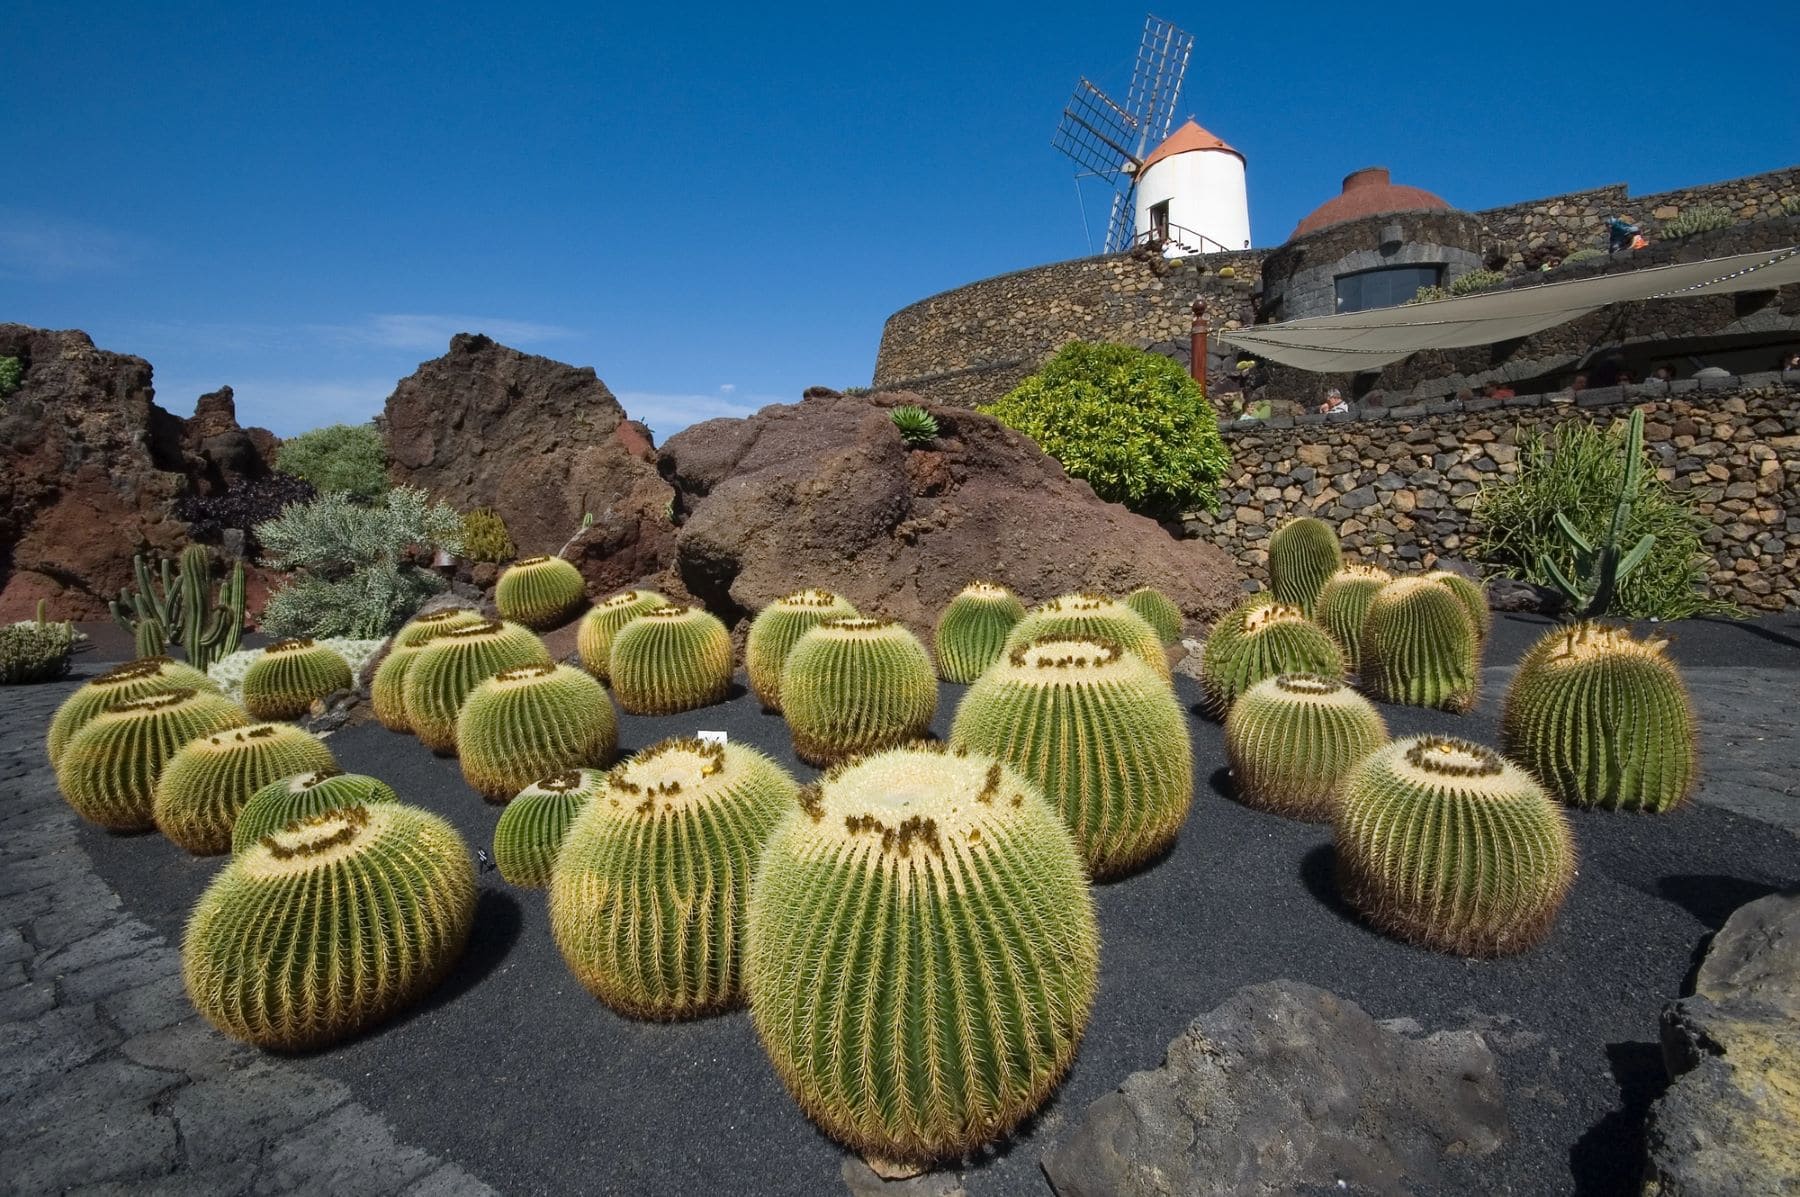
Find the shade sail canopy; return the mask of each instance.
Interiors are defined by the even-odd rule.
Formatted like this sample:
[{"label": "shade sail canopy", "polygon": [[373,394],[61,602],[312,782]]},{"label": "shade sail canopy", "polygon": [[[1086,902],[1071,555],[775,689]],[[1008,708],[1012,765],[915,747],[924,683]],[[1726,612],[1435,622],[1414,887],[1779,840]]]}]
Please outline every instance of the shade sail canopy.
[{"label": "shade sail canopy", "polygon": [[1372,371],[1422,350],[1487,345],[1537,332],[1614,303],[1769,289],[1800,282],[1800,245],[1553,283],[1495,291],[1425,303],[1298,320],[1221,333],[1218,339],[1256,356],[1320,373]]}]

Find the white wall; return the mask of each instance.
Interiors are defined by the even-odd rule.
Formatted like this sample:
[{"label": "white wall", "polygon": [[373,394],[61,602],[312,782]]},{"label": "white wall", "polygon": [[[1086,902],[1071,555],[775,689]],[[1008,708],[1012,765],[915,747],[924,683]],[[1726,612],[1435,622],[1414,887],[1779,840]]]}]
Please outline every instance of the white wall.
[{"label": "white wall", "polygon": [[1170,223],[1206,237],[1206,244],[1182,248],[1172,244],[1165,251],[1168,256],[1180,256],[1185,252],[1213,252],[1221,249],[1240,250],[1251,244],[1244,162],[1234,154],[1219,150],[1193,150],[1172,155],[1153,164],[1139,179],[1135,192],[1135,232],[1140,236],[1151,229],[1150,207],[1168,199]]}]

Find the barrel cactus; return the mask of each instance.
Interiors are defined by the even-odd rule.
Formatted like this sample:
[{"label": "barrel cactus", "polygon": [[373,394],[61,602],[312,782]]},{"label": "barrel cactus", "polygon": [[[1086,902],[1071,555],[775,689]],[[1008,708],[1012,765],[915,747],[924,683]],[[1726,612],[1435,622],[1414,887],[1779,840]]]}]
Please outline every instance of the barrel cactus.
[{"label": "barrel cactus", "polygon": [[245,707],[253,718],[260,720],[289,720],[305,715],[315,701],[334,692],[353,688],[354,682],[348,662],[335,651],[306,638],[292,638],[275,642],[250,664],[243,677],[242,690]]},{"label": "barrel cactus", "polygon": [[1447,570],[1435,570],[1424,574],[1425,578],[1447,586],[1463,605],[1476,629],[1478,639],[1485,640],[1492,627],[1492,614],[1484,587],[1460,574]]},{"label": "barrel cactus", "polygon": [[1479,686],[1479,636],[1463,602],[1445,585],[1420,576],[1398,579],[1383,586],[1371,600],[1361,635],[1361,685],[1373,696],[1384,701],[1464,712],[1474,705]]},{"label": "barrel cactus", "polygon": [[1289,520],[1271,535],[1268,550],[1270,588],[1277,601],[1298,607],[1311,617],[1317,597],[1327,580],[1342,567],[1342,550],[1334,528],[1317,517],[1303,516]]},{"label": "barrel cactus", "polygon": [[287,723],[260,723],[199,737],[182,746],[167,762],[154,789],[153,814],[156,825],[165,836],[194,855],[215,855],[231,849],[233,827],[241,810],[262,787],[291,776],[335,767],[334,755],[318,737]]},{"label": "barrel cactus", "polygon": [[386,783],[365,775],[345,773],[334,766],[297,774],[274,782],[257,791],[239,812],[231,833],[231,849],[234,855],[243,853],[266,835],[296,820],[310,819],[327,811],[349,806],[398,801],[398,796]]},{"label": "barrel cactus", "polygon": [[1373,566],[1349,563],[1329,578],[1320,592],[1314,611],[1314,617],[1344,648],[1350,673],[1361,673],[1361,632],[1368,608],[1376,592],[1393,578],[1387,571]]},{"label": "barrel cactus", "polygon": [[180,689],[191,689],[217,693],[220,689],[205,673],[166,657],[139,658],[117,666],[80,687],[63,702],[51,720],[46,745],[50,764],[55,768],[70,738],[115,700]]},{"label": "barrel cactus", "polygon": [[849,601],[829,591],[817,589],[804,589],[777,599],[757,614],[749,629],[745,647],[745,666],[751,688],[768,711],[780,713],[780,673],[788,654],[804,633],[827,619],[856,616],[858,612]]},{"label": "barrel cactus", "polygon": [[323,1047],[380,1022],[421,998],[451,970],[468,940],[476,903],[475,873],[468,850],[452,825],[430,812],[397,802],[341,807],[289,823],[265,835],[229,863],[201,896],[188,923],[183,946],[183,979],[194,1007],[221,1032],[270,1050],[293,1051]]},{"label": "barrel cactus", "polygon": [[456,725],[456,742],[463,776],[470,786],[490,800],[504,801],[535,779],[570,768],[607,765],[618,749],[617,719],[605,690],[595,678],[572,666],[535,664],[509,668],[478,684],[463,703]]},{"label": "barrel cactus", "polygon": [[1698,778],[1693,707],[1676,668],[1665,654],[1665,641],[1635,639],[1627,629],[1583,623],[1550,631],[1523,658],[1506,695],[1501,723],[1502,743],[1508,754],[1529,769],[1555,797],[1572,805],[1661,813],[1675,808],[1688,798]]},{"label": "barrel cactus", "polygon": [[632,714],[667,715],[720,703],[729,693],[734,659],[730,635],[721,621],[702,608],[669,605],[647,612],[625,624],[612,639],[609,670],[619,707]]},{"label": "barrel cactus", "polygon": [[578,629],[577,651],[584,668],[604,682],[610,680],[610,652],[612,639],[625,624],[649,611],[670,605],[665,596],[649,590],[627,590],[610,596],[594,606],[583,618]]},{"label": "barrel cactus", "polygon": [[1165,681],[1172,676],[1161,638],[1151,624],[1125,603],[1095,593],[1077,593],[1060,596],[1031,609],[1012,629],[1005,644],[1006,653],[1045,637],[1098,639],[1115,643],[1144,659]]},{"label": "barrel cactus", "polygon": [[1529,774],[1488,747],[1441,736],[1417,736],[1391,742],[1363,759],[1345,778],[1333,823],[1340,885],[1349,901],[1379,930],[1418,944],[1461,955],[1496,956],[1527,950],[1547,934],[1572,880],[1577,856],[1567,817]]},{"label": "barrel cactus", "polygon": [[1258,682],[1283,673],[1309,673],[1340,680],[1346,672],[1343,650],[1324,628],[1310,621],[1299,607],[1279,602],[1258,601],[1252,598],[1221,618],[1207,641],[1202,654],[1201,675],[1207,706],[1214,716],[1222,719],[1239,697]]},{"label": "barrel cactus", "polygon": [[544,644],[529,629],[511,622],[485,621],[442,634],[425,645],[407,668],[403,684],[403,701],[408,720],[421,742],[438,754],[455,750],[457,718],[464,700],[480,683],[506,669],[529,665],[548,665],[552,663]]},{"label": "barrel cactus", "polygon": [[829,1134],[873,1158],[916,1164],[957,1157],[1007,1133],[1045,1101],[1069,1067],[1091,1010],[1098,974],[1098,928],[1081,861],[1066,827],[1026,778],[991,757],[922,743],[863,758],[828,771],[775,831],[760,862],[751,895],[744,967],[753,1023],[782,1080],[807,1114]]},{"label": "barrel cactus", "polygon": [[572,972],[596,996],[627,1016],[656,1019],[690,1018],[740,1003],[743,927],[753,871],[771,832],[796,805],[798,786],[776,762],[749,747],[678,738],[648,748],[608,773],[569,831],[551,872],[549,907],[552,933]]},{"label": "barrel cactus", "polygon": [[1297,672],[1267,678],[1248,689],[1233,705],[1224,723],[1225,750],[1236,795],[1247,806],[1298,819],[1328,821],[1336,806],[1339,785],[1349,769],[1388,740],[1382,716],[1368,700],[1340,680]]},{"label": "barrel cactus", "polygon": [[1010,589],[994,583],[978,581],[967,586],[952,598],[940,615],[933,635],[938,670],[943,680],[960,683],[972,682],[1001,657],[1008,635],[1025,614],[1024,605]]},{"label": "barrel cactus", "polygon": [[1193,795],[1192,752],[1185,714],[1169,686],[1140,659],[1110,641],[1045,639],[1012,651],[974,683],[957,710],[950,742],[1003,760],[1036,785],[1067,822],[1092,877],[1103,879],[1124,875],[1166,850],[1185,820]]},{"label": "barrel cactus", "polygon": [[912,633],[894,621],[842,617],[818,625],[804,634],[787,658],[781,686],[786,717],[796,754],[809,763],[822,766],[857,754],[875,751],[925,736],[936,710],[938,686],[926,649]]},{"label": "barrel cactus", "polygon": [[62,794],[82,818],[113,831],[138,831],[153,828],[155,785],[167,762],[189,741],[250,723],[242,707],[217,692],[178,688],[112,700],[101,714],[84,724],[65,745],[56,774]]},{"label": "barrel cactus", "polygon": [[495,588],[495,606],[502,619],[540,630],[560,626],[586,602],[585,580],[573,564],[559,557],[539,555],[521,559],[502,571]]},{"label": "barrel cactus", "polygon": [[500,816],[494,831],[494,861],[501,875],[509,884],[526,888],[543,888],[549,884],[555,859],[574,820],[603,785],[604,772],[591,769],[569,769],[538,779],[514,796]]},{"label": "barrel cactus", "polygon": [[413,729],[406,716],[404,702],[404,677],[418,650],[438,636],[486,621],[479,612],[466,608],[444,608],[418,617],[404,626],[394,636],[387,655],[376,670],[370,684],[372,709],[379,722],[390,731],[409,732]]},{"label": "barrel cactus", "polygon": [[1126,596],[1125,604],[1145,619],[1155,629],[1164,646],[1171,646],[1180,640],[1184,619],[1181,609],[1165,594],[1153,586],[1141,586]]}]

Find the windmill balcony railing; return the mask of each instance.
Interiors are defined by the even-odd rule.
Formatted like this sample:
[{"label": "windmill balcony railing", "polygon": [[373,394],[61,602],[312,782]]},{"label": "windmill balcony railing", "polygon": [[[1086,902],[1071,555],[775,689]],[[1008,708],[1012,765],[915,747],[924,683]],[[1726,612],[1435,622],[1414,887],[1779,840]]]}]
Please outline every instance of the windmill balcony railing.
[{"label": "windmill balcony railing", "polygon": [[1187,253],[1204,253],[1229,251],[1231,247],[1196,231],[1177,225],[1169,224],[1137,234],[1130,243],[1131,248],[1145,247],[1164,252],[1171,247]]}]

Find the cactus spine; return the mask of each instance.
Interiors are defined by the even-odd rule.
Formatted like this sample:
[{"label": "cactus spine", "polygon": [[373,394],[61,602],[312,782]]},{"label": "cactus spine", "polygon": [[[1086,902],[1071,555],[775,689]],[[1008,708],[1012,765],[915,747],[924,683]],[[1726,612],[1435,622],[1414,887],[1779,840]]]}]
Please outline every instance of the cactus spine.
[{"label": "cactus spine", "polygon": [[354,681],[347,661],[337,653],[306,638],[280,640],[270,645],[246,670],[243,681],[244,704],[249,713],[258,720],[289,720],[305,715],[315,701],[337,691],[354,688]]},{"label": "cactus spine", "polygon": [[1346,776],[1334,824],[1340,884],[1348,898],[1377,928],[1411,942],[1460,955],[1495,956],[1525,951],[1547,935],[1572,880],[1576,852],[1567,818],[1529,774],[1486,747],[1446,737],[1420,736],[1394,741],[1366,757]]},{"label": "cactus spine", "polygon": [[1338,680],[1301,673],[1276,675],[1252,686],[1233,705],[1224,723],[1225,750],[1237,796],[1247,806],[1298,819],[1327,821],[1335,810],[1339,785],[1349,769],[1388,740],[1386,725],[1371,702]]},{"label": "cactus spine", "polygon": [[552,663],[543,643],[529,630],[517,624],[495,621],[485,621],[439,635],[424,646],[406,669],[402,692],[407,717],[420,741],[435,752],[445,755],[455,750],[457,718],[464,700],[480,683],[506,669],[533,664],[548,665]]},{"label": "cactus spine", "polygon": [[1298,607],[1310,617],[1320,592],[1327,580],[1342,567],[1342,550],[1336,533],[1329,524],[1315,517],[1304,516],[1291,519],[1274,532],[1269,540],[1268,563],[1271,590],[1278,602]]},{"label": "cactus spine", "polygon": [[1479,686],[1479,636],[1465,606],[1448,587],[1423,577],[1408,577],[1384,585],[1371,600],[1361,636],[1362,685],[1372,696],[1385,701],[1464,712],[1474,705]]},{"label": "cactus spine", "polygon": [[1125,604],[1145,619],[1155,629],[1164,646],[1172,646],[1180,639],[1184,621],[1181,610],[1166,594],[1152,586],[1142,586],[1132,591],[1125,599]]},{"label": "cactus spine", "polygon": [[830,591],[807,588],[779,598],[759,612],[750,626],[745,646],[745,666],[751,688],[767,711],[780,713],[780,673],[789,652],[806,631],[829,618],[852,617],[860,614],[851,603]]},{"label": "cactus spine", "polygon": [[412,730],[404,705],[404,686],[405,676],[417,651],[434,639],[449,632],[485,621],[479,612],[465,608],[443,608],[415,618],[396,633],[387,653],[376,670],[370,685],[372,708],[379,722],[390,731],[408,732]]},{"label": "cactus spine", "polygon": [[1209,711],[1221,720],[1240,696],[1258,682],[1283,673],[1309,673],[1333,679],[1343,679],[1345,662],[1342,649],[1325,630],[1310,621],[1299,607],[1252,597],[1219,620],[1203,649],[1200,676]]},{"label": "cactus spine", "polygon": [[773,828],[795,807],[798,785],[774,761],[747,747],[673,738],[643,751],[608,774],[569,831],[553,867],[549,898],[551,930],[572,972],[594,995],[628,1016],[657,1019],[689,1018],[730,1007],[740,1002],[744,915],[755,865]]},{"label": "cactus spine", "polygon": [[219,694],[219,687],[203,673],[166,657],[148,657],[119,665],[80,687],[63,702],[51,721],[46,744],[50,764],[56,768],[70,738],[115,700],[185,688]]},{"label": "cactus spine", "polygon": [[1007,1133],[1049,1097],[1072,1061],[1095,995],[1098,964],[1097,925],[1080,858],[1065,826],[1027,780],[993,758],[917,744],[837,766],[810,787],[770,840],[753,883],[744,969],[754,1025],[782,1080],[807,1114],[829,1134],[865,1154],[911,1164],[955,1157]]},{"label": "cactus spine", "polygon": [[154,826],[154,795],[156,783],[166,763],[189,741],[249,723],[242,708],[218,693],[179,688],[112,700],[103,712],[78,730],[65,746],[56,776],[64,797],[83,819],[114,831],[145,831]]},{"label": "cactus spine", "polygon": [[1506,695],[1501,723],[1502,743],[1509,755],[1529,769],[1555,797],[1572,805],[1659,813],[1674,809],[1687,800],[1697,780],[1695,720],[1691,702],[1662,641],[1634,639],[1626,629],[1583,623],[1549,632],[1524,657]]},{"label": "cactus spine", "polygon": [[612,704],[599,681],[571,666],[534,664],[507,669],[478,684],[462,704],[456,727],[456,741],[463,775],[468,784],[490,800],[504,802],[534,779],[570,768],[608,764],[617,750],[618,728]]},{"label": "cactus spine", "polygon": [[1168,849],[1185,820],[1193,795],[1192,753],[1185,715],[1170,688],[1140,659],[1108,641],[1047,639],[1015,650],[980,677],[961,701],[953,726],[950,742],[1006,761],[1039,788],[1068,824],[1091,875],[1098,879],[1122,876]]},{"label": "cactus spine", "polygon": [[923,645],[904,627],[892,621],[845,617],[824,622],[805,633],[788,656],[781,686],[786,717],[796,754],[809,763],[820,766],[922,737],[928,729],[937,706],[937,681]]},{"label": "cactus spine", "polygon": [[1447,587],[1463,605],[1477,633],[1478,641],[1485,641],[1492,628],[1492,614],[1487,601],[1486,591],[1481,585],[1457,573],[1447,570],[1433,570],[1424,575],[1425,579],[1437,582]]},{"label": "cactus spine", "polygon": [[610,669],[615,696],[621,708],[632,714],[667,715],[721,702],[729,693],[733,662],[731,637],[721,621],[700,607],[664,606],[637,617],[621,628],[611,641]]},{"label": "cactus spine", "polygon": [[612,639],[623,626],[639,616],[652,610],[671,605],[664,596],[649,590],[628,590],[610,596],[595,606],[583,617],[578,630],[578,652],[583,668],[604,682],[610,681],[610,653]]},{"label": "cactus spine", "polygon": [[1092,592],[1059,596],[1030,610],[1009,634],[1004,647],[1007,653],[1043,638],[1096,639],[1115,643],[1143,659],[1166,681],[1172,676],[1161,639],[1152,625],[1124,603]]},{"label": "cactus spine", "polygon": [[179,570],[166,558],[159,559],[155,572],[142,555],[134,556],[133,567],[137,590],[125,589],[108,606],[117,624],[133,634],[138,657],[161,656],[168,642],[184,646],[189,664],[203,673],[216,660],[239,648],[245,609],[245,576],[242,561],[235,561],[214,599],[210,557],[204,545],[191,545],[180,554]]},{"label": "cactus spine", "polygon": [[501,618],[537,630],[552,628],[563,623],[586,602],[585,581],[575,566],[562,558],[540,555],[521,559],[503,571],[496,584],[495,605]]},{"label": "cactus spine", "polygon": [[539,779],[520,791],[503,809],[494,831],[494,861],[504,881],[525,888],[544,888],[550,884],[553,866],[569,830],[579,813],[602,787],[604,773],[590,769],[570,769]]},{"label": "cactus spine", "polygon": [[235,856],[253,847],[265,836],[297,820],[306,820],[343,807],[398,801],[398,796],[386,783],[364,775],[345,773],[334,766],[296,774],[268,784],[254,794],[239,813],[231,832],[231,850]]},{"label": "cactus spine", "polygon": [[193,855],[215,855],[230,850],[233,826],[240,811],[262,787],[296,774],[336,767],[333,755],[320,739],[288,723],[262,723],[196,738],[179,749],[164,767],[154,789],[153,818],[165,836]]},{"label": "cactus spine", "polygon": [[967,586],[954,597],[941,613],[933,633],[939,674],[948,682],[971,683],[1002,656],[1008,635],[1025,614],[1024,606],[1014,593],[1002,585],[979,581]]},{"label": "cactus spine", "polygon": [[1368,608],[1376,592],[1393,578],[1387,571],[1372,566],[1354,564],[1345,566],[1332,575],[1320,592],[1315,608],[1315,619],[1325,627],[1345,650],[1349,671],[1360,674],[1362,666],[1361,635]]}]

